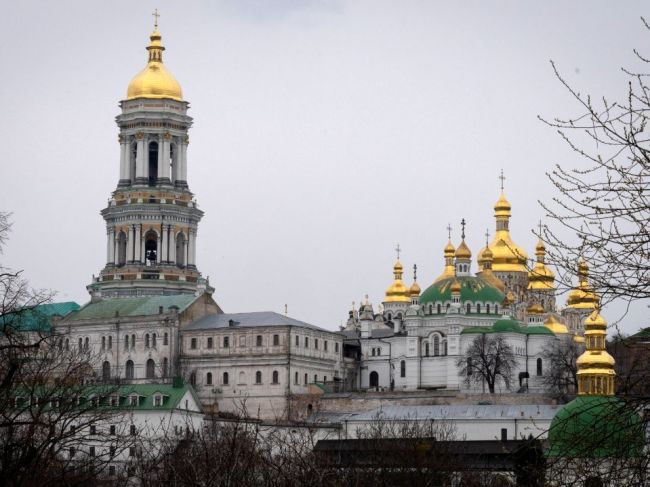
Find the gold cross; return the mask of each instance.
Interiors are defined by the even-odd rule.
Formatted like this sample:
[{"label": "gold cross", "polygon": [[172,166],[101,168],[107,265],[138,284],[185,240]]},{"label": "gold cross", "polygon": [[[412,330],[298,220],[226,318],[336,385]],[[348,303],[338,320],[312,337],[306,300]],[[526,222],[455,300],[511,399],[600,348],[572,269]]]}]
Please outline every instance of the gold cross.
[{"label": "gold cross", "polygon": [[485,238],[486,236],[486,248],[488,245],[489,240],[490,232],[489,234],[489,229],[486,229]]},{"label": "gold cross", "polygon": [[506,178],[505,177],[503,171],[503,169],[502,168],[500,174],[499,178],[501,181],[501,191],[505,190],[504,189],[504,182]]},{"label": "gold cross", "polygon": [[466,223],[464,217],[461,221],[462,230],[461,237],[463,241],[465,237],[465,227]]},{"label": "gold cross", "polygon": [[153,15],[155,19],[154,24],[155,29],[159,28],[158,27],[158,18],[160,15],[158,12],[157,7],[152,14]]},{"label": "gold cross", "polygon": [[399,243],[398,243],[395,250],[397,254],[397,260],[399,260],[401,249]]},{"label": "gold cross", "polygon": [[448,237],[450,241],[451,239],[451,234],[452,228],[449,222],[448,225],[446,228],[448,232]]},{"label": "gold cross", "polygon": [[414,282],[417,281],[417,266],[415,263],[413,266],[413,278]]}]

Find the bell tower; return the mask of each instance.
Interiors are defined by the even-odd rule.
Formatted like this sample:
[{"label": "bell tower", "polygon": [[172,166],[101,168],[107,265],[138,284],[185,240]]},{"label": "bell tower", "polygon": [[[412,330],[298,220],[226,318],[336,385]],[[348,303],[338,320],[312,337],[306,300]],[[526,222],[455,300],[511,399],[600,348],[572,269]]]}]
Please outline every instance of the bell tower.
[{"label": "bell tower", "polygon": [[198,224],[203,215],[187,185],[187,165],[188,131],[192,124],[192,118],[186,114],[190,104],[183,99],[181,86],[163,64],[163,47],[156,20],[154,30],[150,36],[147,64],[129,83],[126,99],[120,102],[121,113],[116,117],[119,133],[120,155],[119,180],[107,207],[100,212],[106,223],[107,237],[106,265],[87,288],[93,298],[98,298],[212,292],[208,282],[199,273],[196,266],[196,244]]}]

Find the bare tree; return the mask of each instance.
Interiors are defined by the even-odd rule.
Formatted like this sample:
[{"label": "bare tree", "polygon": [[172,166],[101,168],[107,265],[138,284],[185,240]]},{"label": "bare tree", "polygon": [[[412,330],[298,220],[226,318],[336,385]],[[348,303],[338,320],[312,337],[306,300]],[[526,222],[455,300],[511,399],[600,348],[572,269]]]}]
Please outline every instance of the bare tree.
[{"label": "bare tree", "polygon": [[[558,165],[547,175],[559,194],[554,199],[541,203],[552,223],[542,230],[542,237],[549,243],[547,260],[558,269],[560,282],[567,288],[571,287],[577,260],[582,257],[591,265],[590,282],[601,295],[603,304],[618,297],[629,301],[650,297],[650,154],[650,137],[648,133],[648,118],[650,114],[650,96],[646,73],[622,69],[629,77],[625,92],[619,101],[612,101],[604,97],[597,98],[576,89],[563,77],[555,64],[551,62],[555,74],[579,109],[575,116],[549,119],[541,118],[547,125],[556,129],[572,150],[579,155],[583,163],[570,169]],[[637,59],[644,65],[650,61],[634,49]],[[650,29],[647,23],[642,19],[646,28]]]},{"label": "bare tree", "polygon": [[464,381],[467,386],[487,384],[490,393],[495,393],[495,388],[499,380],[503,382],[506,388],[510,389],[511,380],[516,363],[513,351],[505,338],[499,335],[487,334],[483,333],[479,335],[470,343],[465,352],[457,361],[460,375],[465,377]]},{"label": "bare tree", "polygon": [[543,359],[547,364],[547,371],[543,377],[543,384],[548,392],[557,396],[565,403],[569,396],[577,392],[577,367],[576,360],[584,350],[584,346],[571,339],[565,340],[556,340],[549,344],[542,352]]}]

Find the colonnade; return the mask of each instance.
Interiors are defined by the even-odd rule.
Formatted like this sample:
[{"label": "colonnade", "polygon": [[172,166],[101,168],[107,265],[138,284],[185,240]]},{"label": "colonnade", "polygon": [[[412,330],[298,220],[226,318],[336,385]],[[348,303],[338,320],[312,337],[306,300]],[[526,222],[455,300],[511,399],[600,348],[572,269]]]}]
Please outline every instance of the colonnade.
[{"label": "colonnade", "polygon": [[[173,136],[169,133],[161,134],[146,134],[139,132],[133,137],[120,136],[120,171],[119,186],[126,186],[137,184],[147,184],[149,177],[149,152],[148,147],[151,142],[158,142],[158,155],[156,179],[163,183],[170,183],[176,185],[185,186],[187,179],[187,153],[188,139],[184,137]],[[135,152],[131,149],[135,143]]]},{"label": "colonnade", "polygon": [[[192,267],[196,266],[196,230],[191,228],[179,230],[173,225],[167,224],[162,224],[162,231],[150,230],[143,234],[142,225],[138,224],[128,225],[127,231],[121,230],[117,233],[115,227],[109,228],[107,232],[107,265],[148,264],[146,257],[146,242],[154,237],[156,241],[156,264],[169,264]],[[119,235],[123,233],[124,239]],[[122,250],[120,245],[125,246]]]}]

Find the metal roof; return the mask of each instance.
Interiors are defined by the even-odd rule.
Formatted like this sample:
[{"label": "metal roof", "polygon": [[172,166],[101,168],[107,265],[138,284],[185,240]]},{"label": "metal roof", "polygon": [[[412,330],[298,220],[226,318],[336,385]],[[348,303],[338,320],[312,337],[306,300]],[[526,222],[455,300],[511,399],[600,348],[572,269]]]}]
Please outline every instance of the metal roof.
[{"label": "metal roof", "polygon": [[169,308],[173,306],[178,308],[179,312],[183,310],[198,298],[192,294],[180,294],[176,295],[169,295],[151,296],[128,298],[112,298],[86,304],[80,310],[66,318],[66,321],[74,321],[90,319],[104,319],[115,318],[117,312],[120,317],[127,316],[142,316],[159,314],[161,306],[164,312],[169,312]]},{"label": "metal roof", "polygon": [[295,326],[338,334],[338,332],[326,329],[300,321],[278,313],[266,311],[260,312],[236,313],[215,314],[206,316],[189,324],[183,329],[188,330],[202,330],[235,327],[233,328],[250,327],[277,326]]},{"label": "metal roof", "polygon": [[536,419],[551,420],[562,406],[554,405],[426,405],[422,406],[386,406],[361,412],[318,412],[310,417],[309,421],[319,423],[335,423],[345,421],[371,421],[379,419],[388,420],[452,420],[485,419],[489,420],[504,419]]}]

